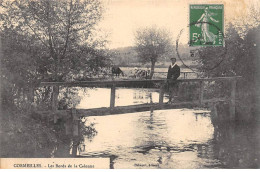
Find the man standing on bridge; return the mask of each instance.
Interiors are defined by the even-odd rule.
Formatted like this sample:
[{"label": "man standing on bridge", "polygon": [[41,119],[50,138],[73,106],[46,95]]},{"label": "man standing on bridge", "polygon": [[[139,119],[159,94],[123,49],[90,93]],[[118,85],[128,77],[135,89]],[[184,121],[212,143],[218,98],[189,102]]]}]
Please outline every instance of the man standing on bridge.
[{"label": "man standing on bridge", "polygon": [[177,81],[176,81],[177,79],[180,75],[180,68],[176,63],[176,58],[171,58],[172,63],[171,64],[168,69],[167,80],[167,88],[169,92],[169,103],[172,103],[172,99],[175,93],[176,96],[177,94]]}]

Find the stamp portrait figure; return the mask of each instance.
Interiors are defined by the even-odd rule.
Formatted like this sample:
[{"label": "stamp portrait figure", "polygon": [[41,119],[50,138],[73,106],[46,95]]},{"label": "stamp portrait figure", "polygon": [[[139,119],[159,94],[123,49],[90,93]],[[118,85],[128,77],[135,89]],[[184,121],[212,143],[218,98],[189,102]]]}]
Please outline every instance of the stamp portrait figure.
[{"label": "stamp portrait figure", "polygon": [[204,42],[202,43],[205,44],[208,42],[212,42],[214,46],[216,42],[217,35],[216,35],[209,30],[209,22],[210,20],[217,23],[220,21],[214,19],[214,18],[211,17],[215,15],[216,15],[216,14],[209,11],[208,7],[206,7],[203,14],[202,15],[198,21],[198,24],[196,24],[197,27],[201,27],[202,37]]},{"label": "stamp portrait figure", "polygon": [[190,46],[224,46],[223,40],[224,34],[224,21],[223,23],[224,15],[224,6],[221,4],[212,4],[208,5],[202,4],[193,4],[191,5],[190,6],[190,26],[189,24],[190,32]]}]

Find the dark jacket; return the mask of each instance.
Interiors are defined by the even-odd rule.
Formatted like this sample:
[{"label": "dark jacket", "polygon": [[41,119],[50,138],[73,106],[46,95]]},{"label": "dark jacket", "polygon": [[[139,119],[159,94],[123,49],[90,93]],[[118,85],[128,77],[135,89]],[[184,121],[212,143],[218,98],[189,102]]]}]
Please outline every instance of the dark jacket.
[{"label": "dark jacket", "polygon": [[180,75],[180,68],[177,64],[172,68],[171,69],[171,64],[168,69],[167,79],[177,80],[177,79]]}]

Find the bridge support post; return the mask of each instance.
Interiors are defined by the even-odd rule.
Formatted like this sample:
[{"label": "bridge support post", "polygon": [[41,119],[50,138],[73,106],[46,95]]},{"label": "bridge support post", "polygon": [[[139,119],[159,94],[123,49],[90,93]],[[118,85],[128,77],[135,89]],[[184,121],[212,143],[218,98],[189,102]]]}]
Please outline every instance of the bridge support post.
[{"label": "bridge support post", "polygon": [[113,109],[115,106],[115,90],[116,88],[114,83],[111,88],[110,101],[110,109]]},{"label": "bridge support post", "polygon": [[70,135],[77,136],[79,135],[79,122],[80,120],[77,114],[76,113],[76,109],[72,109],[71,112],[71,118],[66,120],[65,125],[64,123],[66,134],[66,135]]},{"label": "bridge support post", "polygon": [[164,91],[164,87],[162,86],[160,87],[159,96],[159,104],[160,106],[163,105]]},{"label": "bridge support post", "polygon": [[57,110],[58,108],[58,100],[59,90],[59,86],[55,85],[54,87],[53,85],[53,89],[52,98],[51,96],[52,100],[51,102],[52,110]]},{"label": "bridge support post", "polygon": [[72,108],[74,109],[71,109],[71,113],[73,122],[72,131],[73,136],[79,136],[79,119],[80,121],[79,117],[76,112],[76,109]]},{"label": "bridge support post", "polygon": [[73,120],[72,125],[72,129],[73,143],[72,152],[72,156],[75,157],[77,156],[77,150],[79,143],[78,139],[79,133],[79,118],[76,112],[76,109],[73,108],[72,110],[71,108],[72,122]]},{"label": "bridge support post", "polygon": [[199,99],[199,103],[201,107],[203,105],[203,101],[204,89],[204,81],[200,81],[200,86]]},{"label": "bridge support post", "polygon": [[[53,90],[51,100],[51,106],[53,111],[59,110],[58,109],[58,100],[59,90],[59,86],[55,85],[54,87],[53,85]],[[55,112],[54,114],[54,123],[58,122],[57,121],[57,116]]]},{"label": "bridge support post", "polygon": [[231,88],[230,103],[230,116],[231,120],[235,120],[235,106],[236,92],[236,79],[232,79],[231,82]]}]

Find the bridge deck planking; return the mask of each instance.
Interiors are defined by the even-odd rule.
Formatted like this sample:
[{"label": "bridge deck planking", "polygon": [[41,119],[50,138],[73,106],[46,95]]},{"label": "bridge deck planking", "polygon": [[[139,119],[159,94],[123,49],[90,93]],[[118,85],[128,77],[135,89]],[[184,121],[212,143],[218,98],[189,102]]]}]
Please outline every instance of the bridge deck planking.
[{"label": "bridge deck planking", "polygon": [[[41,114],[45,114],[45,115],[49,114],[58,113],[57,115],[58,117],[56,118],[63,118],[67,116],[68,118],[67,114],[71,114],[71,111],[74,110],[78,118],[82,117],[95,116],[101,116],[112,115],[130,113],[141,112],[159,110],[169,109],[188,108],[201,107],[200,102],[198,101],[194,101],[192,102],[178,102],[171,104],[164,103],[162,104],[157,103],[147,104],[132,105],[126,106],[117,106],[113,108],[107,107],[96,108],[88,109],[79,109],[61,110],[55,111],[57,112],[51,111],[37,111]],[[206,103],[223,102],[227,100],[223,98],[213,98],[215,99],[211,99],[203,100],[203,103]]]},{"label": "bridge deck planking", "polygon": [[[110,87],[114,85],[117,87],[125,87],[134,88],[139,87],[152,88],[157,84],[162,84],[167,80],[165,79],[152,79],[150,80],[113,80],[93,81],[86,81],[66,82],[42,82],[41,81],[40,86],[57,86],[76,87]],[[239,77],[224,77],[206,78],[186,79],[178,79],[177,81],[181,83],[182,82],[190,82],[209,81],[222,81],[229,80],[240,79],[241,77],[237,76]]]},{"label": "bridge deck planking", "polygon": [[173,109],[186,107],[191,107],[195,106],[196,102],[180,102],[182,103],[166,104],[160,105],[159,103],[147,104],[134,105],[126,106],[121,106],[113,108],[112,109],[108,107],[103,108],[87,109],[77,109],[77,114],[82,117],[93,116],[101,116],[112,115],[130,113],[141,112],[166,109]]},{"label": "bridge deck planking", "polygon": [[[113,108],[107,107],[91,109],[76,109],[78,115],[82,117],[93,116],[100,116],[111,115],[129,113],[141,112],[155,110],[171,109],[184,108],[188,108],[201,107],[200,102],[198,101],[194,101],[192,102],[178,102],[171,104],[164,103],[162,104],[157,103],[147,104],[132,105],[126,106],[118,106]],[[223,98],[215,98],[213,99],[203,100],[203,103],[223,102],[227,100]]]}]

